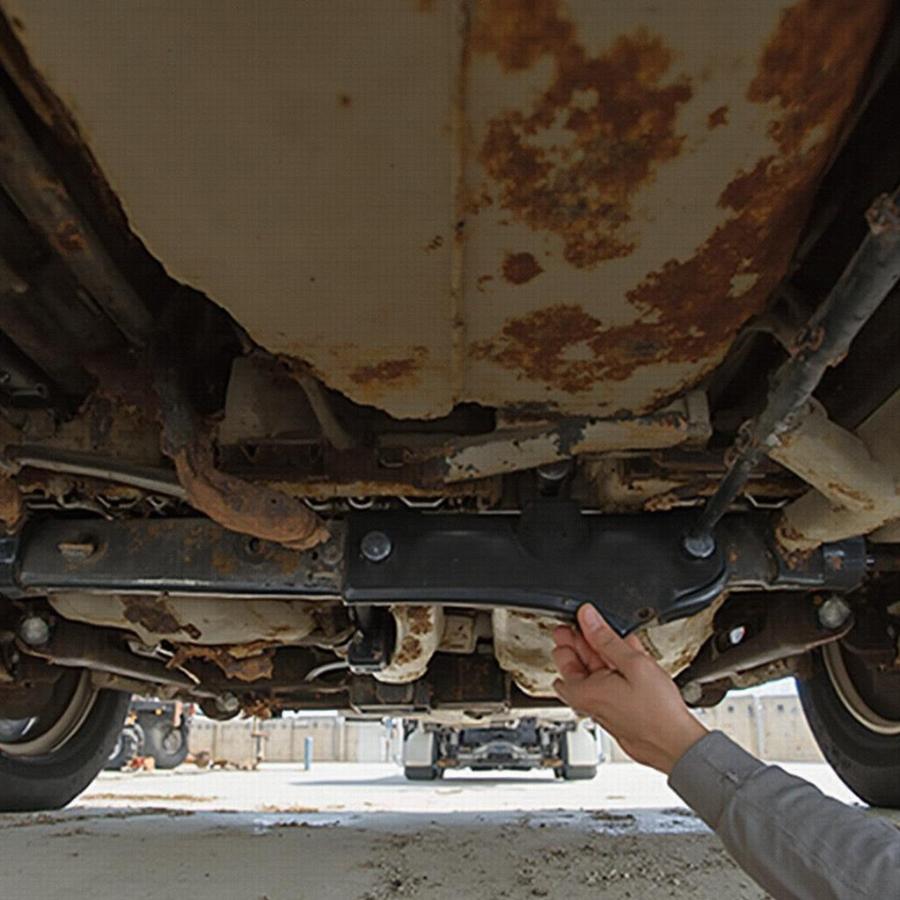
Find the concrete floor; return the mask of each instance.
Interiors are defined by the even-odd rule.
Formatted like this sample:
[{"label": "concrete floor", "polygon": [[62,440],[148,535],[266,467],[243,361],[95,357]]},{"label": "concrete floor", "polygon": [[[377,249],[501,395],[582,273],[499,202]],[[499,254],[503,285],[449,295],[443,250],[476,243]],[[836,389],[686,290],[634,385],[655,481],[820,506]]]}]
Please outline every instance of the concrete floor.
[{"label": "concrete floor", "polygon": [[[394,765],[316,764],[309,773],[294,765],[264,765],[258,772],[202,771],[187,765],[174,772],[106,773],[68,809],[54,814],[0,815],[0,897],[10,900],[185,898],[192,900],[383,900],[390,898],[567,898],[690,898],[694,900],[765,897],[731,862],[714,836],[682,805],[659,774],[631,764],[606,764],[593,782],[559,783],[548,773],[452,773],[442,782],[410,784]],[[810,764],[785,766],[843,801],[853,799],[826,766]]]}]

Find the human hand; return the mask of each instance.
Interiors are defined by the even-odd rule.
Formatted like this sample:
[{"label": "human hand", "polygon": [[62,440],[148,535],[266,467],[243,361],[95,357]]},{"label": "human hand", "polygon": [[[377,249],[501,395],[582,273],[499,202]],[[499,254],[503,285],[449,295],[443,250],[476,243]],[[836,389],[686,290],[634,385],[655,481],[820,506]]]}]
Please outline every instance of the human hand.
[{"label": "human hand", "polygon": [[593,606],[584,603],[577,612],[578,630],[561,625],[554,633],[555,647],[553,657],[562,678],[553,683],[559,697],[577,712],[593,719],[610,733],[633,759],[668,774],[683,754],[708,731],[690,712],[673,680],[643,649],[635,635],[624,640],[613,631]]}]

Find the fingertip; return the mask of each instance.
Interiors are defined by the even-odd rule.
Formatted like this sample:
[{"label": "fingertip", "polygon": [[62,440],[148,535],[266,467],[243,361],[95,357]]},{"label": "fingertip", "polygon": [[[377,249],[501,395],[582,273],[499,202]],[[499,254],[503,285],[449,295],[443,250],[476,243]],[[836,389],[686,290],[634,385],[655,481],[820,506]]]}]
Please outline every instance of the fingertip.
[{"label": "fingertip", "polygon": [[588,630],[595,631],[607,627],[606,622],[594,605],[585,602],[577,611],[577,618],[579,623],[583,630]]}]

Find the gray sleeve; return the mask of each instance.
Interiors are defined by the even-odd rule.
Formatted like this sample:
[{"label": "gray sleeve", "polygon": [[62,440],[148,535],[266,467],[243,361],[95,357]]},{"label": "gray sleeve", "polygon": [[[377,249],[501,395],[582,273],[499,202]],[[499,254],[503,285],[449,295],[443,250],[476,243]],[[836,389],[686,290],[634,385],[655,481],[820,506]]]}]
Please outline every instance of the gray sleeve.
[{"label": "gray sleeve", "polygon": [[817,788],[775,766],[765,765],[718,731],[704,736],[678,761],[669,778],[669,785],[718,835],[729,852],[749,875],[778,900],[830,900],[834,898],[900,898],[900,831],[889,823],[823,795]]}]

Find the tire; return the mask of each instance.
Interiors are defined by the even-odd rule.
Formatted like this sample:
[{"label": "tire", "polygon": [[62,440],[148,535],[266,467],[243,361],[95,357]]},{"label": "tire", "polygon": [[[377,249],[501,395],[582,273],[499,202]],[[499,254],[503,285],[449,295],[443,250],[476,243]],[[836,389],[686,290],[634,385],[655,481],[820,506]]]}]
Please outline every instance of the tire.
[{"label": "tire", "polygon": [[414,767],[408,766],[404,768],[404,774],[407,780],[414,781],[429,781],[438,780],[442,775],[442,771],[436,766]]},{"label": "tire", "polygon": [[591,766],[573,766],[563,765],[560,769],[561,777],[565,780],[591,780],[596,776],[598,769],[597,765]]},{"label": "tire", "polygon": [[131,763],[133,759],[141,754],[144,741],[143,729],[137,724],[125,726],[119,734],[109,759],[104,768],[111,771],[119,771]]},{"label": "tire", "polygon": [[[561,751],[562,765],[556,768],[555,773],[557,777],[567,780],[590,780],[596,777],[599,766],[595,763],[591,765],[570,765],[568,761],[569,755],[567,740],[561,740]],[[594,751],[593,755],[595,759],[597,757],[595,732],[589,728],[594,740]]]},{"label": "tire", "polygon": [[[97,691],[85,686],[90,684],[86,673],[73,673],[77,679],[62,678],[59,682],[75,684],[80,697],[78,714],[48,749],[26,737],[19,736],[13,739],[8,732],[0,746],[0,812],[38,811],[62,808],[84,790],[104,767],[120,732],[130,703],[130,694],[105,690]],[[3,720],[5,726],[15,725],[9,720]],[[53,724],[63,724],[61,715]],[[34,719],[21,721],[40,721],[39,714]],[[53,730],[48,728],[45,737]]]},{"label": "tire", "polygon": [[[407,780],[414,781],[434,781],[443,777],[444,769],[437,764],[439,756],[439,747],[437,737],[426,734],[413,726],[406,734],[404,741],[404,760],[410,759],[410,742],[416,742],[423,738],[429,742],[430,752],[419,749],[425,752],[413,753],[412,758],[418,765],[404,764],[404,774]],[[421,765],[430,757],[432,765]]]},{"label": "tire", "polygon": [[154,717],[142,717],[142,725],[144,732],[144,754],[153,757],[157,769],[172,769],[184,762],[188,754],[188,731],[186,722],[177,727],[163,717]]},{"label": "tire", "polygon": [[[842,652],[837,642],[812,653],[812,675],[805,680],[797,679],[798,691],[805,715],[822,753],[845,784],[867,803],[874,806],[898,808],[900,804],[900,715],[896,710],[887,716],[872,709],[857,689],[858,677],[855,681],[846,664],[847,655]],[[892,704],[896,707],[899,697],[893,692]],[[878,695],[868,698],[877,703]]]}]

